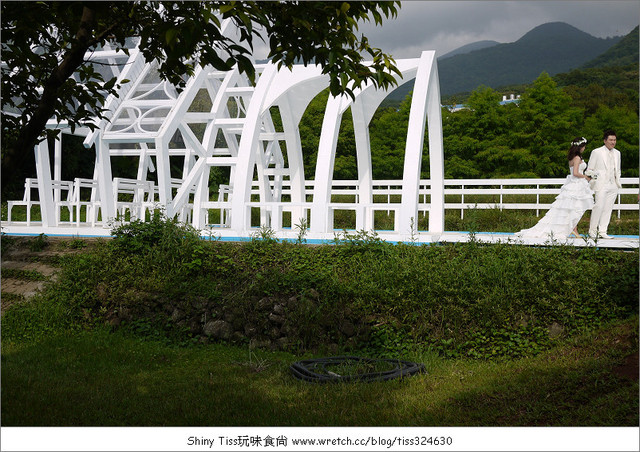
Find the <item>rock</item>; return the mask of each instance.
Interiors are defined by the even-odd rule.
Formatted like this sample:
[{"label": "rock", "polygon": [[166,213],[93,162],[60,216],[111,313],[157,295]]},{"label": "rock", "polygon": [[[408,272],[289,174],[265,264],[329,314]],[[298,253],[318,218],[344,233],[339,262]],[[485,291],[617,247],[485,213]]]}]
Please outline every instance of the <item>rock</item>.
[{"label": "rock", "polygon": [[267,297],[264,297],[257,302],[256,306],[258,310],[266,311],[267,310],[271,310],[271,309],[273,305],[272,301]]},{"label": "rock", "polygon": [[564,327],[559,324],[555,322],[553,322],[553,323],[549,328],[549,336],[553,338],[556,337],[560,336],[564,331]]},{"label": "rock", "polygon": [[227,340],[230,339],[233,333],[233,328],[231,324],[223,320],[216,320],[207,322],[204,327],[203,332],[206,336],[213,337],[219,339]]},{"label": "rock", "polygon": [[274,327],[270,330],[269,334],[270,338],[275,340],[281,336],[281,333],[279,329],[275,327]]},{"label": "rock", "polygon": [[295,335],[296,330],[295,326],[290,323],[292,322],[285,322],[285,324],[281,327],[281,331],[283,335],[288,335],[286,336]]},{"label": "rock", "polygon": [[313,289],[309,289],[306,293],[307,296],[312,299],[317,301],[320,297],[320,295],[318,291],[312,288]]},{"label": "rock", "polygon": [[273,313],[283,316],[285,313],[285,306],[282,304],[275,304],[273,308]]},{"label": "rock", "polygon": [[175,308],[172,313],[171,316],[171,318],[173,322],[177,322],[181,320],[184,316],[184,314],[177,308]]},{"label": "rock", "polygon": [[193,318],[188,321],[188,325],[189,329],[192,334],[198,334],[202,331],[201,324],[197,319]]},{"label": "rock", "polygon": [[282,350],[286,350],[288,348],[289,344],[289,338],[285,337],[282,337],[278,339],[277,338],[276,342],[278,349]]},{"label": "rock", "polygon": [[258,332],[257,327],[254,325],[250,324],[246,324],[244,327],[244,332],[247,337],[252,338],[256,336]]},{"label": "rock", "polygon": [[347,337],[351,337],[355,335],[355,326],[351,322],[347,320],[343,320],[341,323],[339,328],[341,332],[347,336]]},{"label": "rock", "polygon": [[271,345],[271,341],[267,339],[263,340],[252,340],[250,343],[250,349],[256,349],[254,348],[262,349],[269,348]]},{"label": "rock", "polygon": [[279,326],[284,324],[285,320],[285,319],[283,316],[272,313],[268,317],[270,322]]},{"label": "rock", "polygon": [[203,310],[207,308],[209,303],[208,299],[206,297],[202,296],[197,296],[193,304],[195,308],[199,310]]}]

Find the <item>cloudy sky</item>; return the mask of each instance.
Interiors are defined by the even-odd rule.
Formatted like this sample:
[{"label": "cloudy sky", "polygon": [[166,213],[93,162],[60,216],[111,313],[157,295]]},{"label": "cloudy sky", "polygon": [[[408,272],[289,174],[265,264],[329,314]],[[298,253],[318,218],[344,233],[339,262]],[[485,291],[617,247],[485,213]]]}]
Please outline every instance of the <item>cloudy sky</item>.
[{"label": "cloudy sky", "polygon": [[368,24],[361,25],[360,32],[368,37],[371,45],[382,49],[396,58],[414,58],[419,56],[422,50],[436,50],[438,57],[469,43],[484,40],[493,40],[501,43],[514,42],[536,26],[550,22],[565,22],[596,37],[605,37],[625,35],[638,25],[640,20],[640,0],[575,0],[563,1],[543,0],[521,1],[498,1],[478,0],[472,1],[442,0],[404,1],[396,19],[385,21],[381,27]]}]

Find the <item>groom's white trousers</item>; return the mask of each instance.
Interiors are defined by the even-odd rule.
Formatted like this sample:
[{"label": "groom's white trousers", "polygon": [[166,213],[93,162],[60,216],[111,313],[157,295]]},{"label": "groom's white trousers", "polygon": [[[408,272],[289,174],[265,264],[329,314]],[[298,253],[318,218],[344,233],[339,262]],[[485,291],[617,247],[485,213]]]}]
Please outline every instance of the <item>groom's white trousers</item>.
[{"label": "groom's white trousers", "polygon": [[595,236],[597,231],[601,234],[606,234],[609,223],[618,192],[618,187],[615,185],[609,184],[601,190],[595,192],[595,204],[592,210],[590,220],[589,234]]}]

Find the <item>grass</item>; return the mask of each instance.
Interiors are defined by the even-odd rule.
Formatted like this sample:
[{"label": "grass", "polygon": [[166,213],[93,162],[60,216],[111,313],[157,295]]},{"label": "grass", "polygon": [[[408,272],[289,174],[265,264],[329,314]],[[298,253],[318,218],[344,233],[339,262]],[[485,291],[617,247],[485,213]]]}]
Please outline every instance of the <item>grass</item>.
[{"label": "grass", "polygon": [[27,281],[44,281],[48,279],[47,277],[40,272],[35,270],[28,270],[8,268],[2,270],[2,278],[10,278]]},{"label": "grass", "polygon": [[197,347],[177,348],[102,329],[46,338],[38,343],[2,344],[2,409],[4,426],[175,426],[198,425],[238,426],[631,426],[638,425],[638,382],[616,375],[616,369],[627,355],[638,351],[637,321],[636,317],[577,337],[557,348],[534,357],[504,362],[443,359],[432,353],[409,357],[426,364],[427,374],[386,382],[316,385],[293,379],[287,366],[301,357],[282,352],[250,351],[246,348],[215,344]]},{"label": "grass", "polygon": [[[58,280],[47,288],[41,300],[10,311],[3,318],[3,339],[30,339],[53,325],[120,324],[140,333],[186,343],[202,337],[207,319],[223,318],[242,336],[234,340],[238,343],[259,342],[267,345],[281,338],[290,349],[307,350],[331,347],[376,354],[426,346],[437,347],[443,355],[483,358],[528,356],[553,346],[558,335],[550,336],[554,327],[563,337],[637,312],[636,298],[638,285],[637,251],[622,252],[564,246],[537,248],[508,244],[483,245],[476,243],[429,246],[391,245],[370,234],[343,235],[338,246],[306,247],[264,236],[242,244],[201,241],[192,229],[156,221],[123,226],[117,239],[97,243],[87,251],[79,249],[59,260]],[[259,304],[260,299],[280,308],[273,319]],[[581,296],[589,285],[600,287],[599,291]],[[38,315],[49,311],[51,318]]]},{"label": "grass", "polygon": [[[434,246],[389,245],[372,234],[343,235],[343,244],[310,247],[280,242],[266,233],[242,244],[201,241],[193,230],[174,221],[155,218],[149,223],[122,226],[112,241],[51,243],[42,246],[69,250],[55,262],[61,267],[57,280],[47,285],[43,293],[11,307],[2,316],[1,408],[3,426],[174,426],[197,425],[244,426],[633,426],[638,424],[638,378],[627,378],[622,370],[629,357],[638,355],[638,252],[560,246],[541,248],[502,244],[486,245],[475,242]],[[370,383],[315,385],[293,379],[288,367],[293,361],[338,354],[393,358],[424,363],[428,373],[400,380]],[[253,325],[256,334],[221,343],[193,332],[212,318],[225,318],[230,324]],[[277,305],[286,322],[289,344],[277,351],[270,310]],[[3,250],[45,242],[46,238],[3,241]],[[251,345],[271,337],[274,341],[260,348]]]}]

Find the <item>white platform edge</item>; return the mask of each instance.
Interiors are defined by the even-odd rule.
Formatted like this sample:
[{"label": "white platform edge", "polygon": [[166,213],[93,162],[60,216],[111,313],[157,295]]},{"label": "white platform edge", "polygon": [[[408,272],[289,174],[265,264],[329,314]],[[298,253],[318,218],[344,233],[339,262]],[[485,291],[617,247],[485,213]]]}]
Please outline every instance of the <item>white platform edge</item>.
[{"label": "white platform edge", "polygon": [[[507,244],[539,246],[564,245],[579,247],[591,247],[621,249],[640,249],[640,237],[628,235],[614,236],[610,239],[600,239],[596,242],[582,238],[570,238],[552,243],[548,239],[518,238],[514,233],[502,232],[482,232],[472,233],[464,231],[446,231],[440,234],[431,234],[427,232],[421,232],[413,239],[407,235],[402,242],[419,245],[424,244],[449,243],[463,243],[474,240],[480,243],[503,243]],[[11,236],[37,236],[43,234],[52,237],[81,238],[111,238],[111,228],[96,226],[97,227],[84,226],[78,227],[74,225],[50,227],[45,227],[32,224],[31,226],[15,224],[8,225],[2,224],[2,233]],[[201,236],[205,239],[212,239],[224,241],[235,241],[239,242],[251,240],[251,236],[259,234],[259,229],[249,230],[243,234],[221,228],[213,228],[210,230],[201,230]],[[329,233],[322,234],[309,232],[304,237],[307,244],[315,244],[332,243],[336,237],[343,234],[344,230],[335,230],[333,234]],[[298,237],[297,232],[293,230],[284,230],[275,235],[280,240],[296,241]],[[379,238],[390,243],[398,243],[398,235],[394,233],[385,234],[385,231],[376,231]],[[346,233],[353,234],[357,231],[350,230]]]}]

